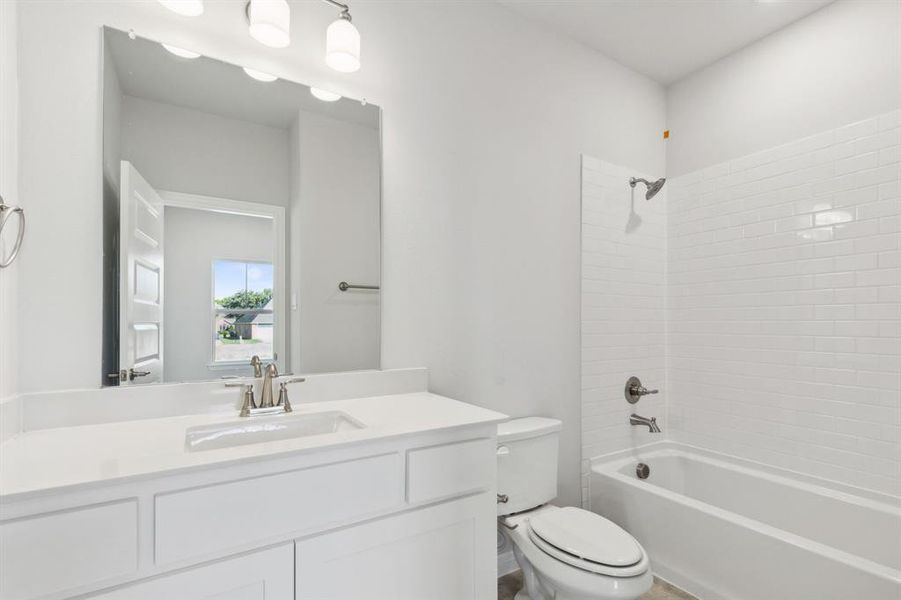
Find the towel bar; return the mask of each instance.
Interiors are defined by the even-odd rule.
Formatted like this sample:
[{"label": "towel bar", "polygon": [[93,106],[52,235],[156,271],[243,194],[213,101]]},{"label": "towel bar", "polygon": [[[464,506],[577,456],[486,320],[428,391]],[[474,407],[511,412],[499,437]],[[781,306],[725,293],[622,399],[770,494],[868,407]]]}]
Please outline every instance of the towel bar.
[{"label": "towel bar", "polygon": [[16,240],[8,257],[4,260],[0,259],[0,268],[5,268],[11,265],[17,256],[22,245],[25,231],[25,215],[24,210],[20,207],[6,205],[1,195],[0,197],[0,235],[1,235],[7,223],[13,214],[19,213],[19,222]]},{"label": "towel bar", "polygon": [[362,285],[350,284],[344,281],[338,283],[338,289],[341,291],[346,291],[350,289],[378,290],[381,288],[379,286],[367,285]]}]

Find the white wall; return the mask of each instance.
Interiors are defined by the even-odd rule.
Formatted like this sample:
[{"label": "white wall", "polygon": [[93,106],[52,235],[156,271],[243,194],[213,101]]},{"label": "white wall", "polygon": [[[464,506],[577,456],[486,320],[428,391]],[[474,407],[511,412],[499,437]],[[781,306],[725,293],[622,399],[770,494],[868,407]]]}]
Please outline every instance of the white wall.
[{"label": "white wall", "polygon": [[[230,259],[269,262],[273,262],[273,222],[269,219],[166,206],[164,215],[165,221],[164,324],[164,368],[165,382],[215,379],[235,371],[219,369],[212,371],[207,367],[211,361],[212,325],[211,319],[212,265],[214,259]],[[239,373],[249,374],[248,369],[239,369]]]},{"label": "white wall", "polygon": [[[0,194],[7,203],[20,206],[24,205],[18,186],[18,118],[17,12],[17,4],[3,1],[0,5]],[[17,392],[18,322],[17,296],[19,263],[15,263],[8,268],[0,270],[0,402]],[[0,255],[6,256],[15,238],[16,219],[12,219],[3,234]]]},{"label": "white wall", "polygon": [[667,126],[671,131],[667,152],[667,173],[674,176],[781,144],[892,110],[901,105],[901,3],[881,0],[840,0],[675,84],[667,90]]},{"label": "white wall", "polygon": [[376,291],[338,291],[337,284],[341,281],[378,286],[380,277],[380,143],[378,130],[300,110],[293,132],[297,137],[297,157],[293,167],[298,170],[299,185],[292,203],[292,239],[296,240],[293,280],[299,302],[297,310],[292,312],[294,354],[292,371],[298,373],[375,369],[380,367],[380,294]]},{"label": "white wall", "polygon": [[[585,47],[549,32],[493,3],[357,3],[353,20],[363,33],[363,70],[352,76],[339,75],[321,63],[325,29],[336,14],[318,3],[293,4],[292,46],[286,50],[267,49],[249,38],[241,5],[206,2],[206,13],[199,19],[183,19],[154,2],[85,2],[47,1],[20,5],[20,124],[30,134],[21,140],[21,194],[32,199],[29,244],[41,250],[21,257],[20,370],[24,390],[96,386],[100,367],[101,204],[100,25],[107,24],[273,73],[369,100],[384,107],[382,366],[429,366],[432,390],[514,415],[539,414],[563,418],[565,425],[561,448],[561,501],[579,502],[579,359],[580,249],[580,152],[653,173],[663,172],[664,93],[660,86]],[[68,314],[78,314],[79,335],[58,335],[72,326]]]},{"label": "white wall", "polygon": [[[633,191],[628,184],[631,176],[654,180],[661,174],[645,174],[638,170],[619,166],[584,155],[582,165],[582,305],[581,309],[582,369],[581,389],[582,484],[583,504],[587,504],[589,458],[660,440],[668,429],[665,411],[666,390],[665,319],[666,273],[666,219],[667,187],[649,201],[645,199],[646,188],[639,183]],[[638,376],[646,388],[663,390],[661,394],[645,396],[637,405],[628,404],[624,395],[624,386],[629,376]],[[650,434],[647,428],[630,426],[629,415],[634,412],[646,417],[656,417],[664,434]]]},{"label": "white wall", "polygon": [[901,109],[691,173],[670,182],[668,287],[669,355],[669,431],[675,439],[867,488],[901,495]]},{"label": "white wall", "polygon": [[263,203],[287,207],[290,202],[290,170],[288,150],[288,130],[224,117],[204,112],[126,95],[122,98],[120,140],[122,158],[131,161],[148,182],[157,189],[197,194],[242,201]]},{"label": "white wall", "polygon": [[382,49],[384,132],[383,367],[422,363],[430,368],[432,390],[516,416],[536,414],[563,419],[560,460],[561,502],[579,504],[580,408],[580,343],[578,313],[580,306],[580,152],[654,173],[663,170],[663,93],[657,85],[586,48],[549,33],[492,3],[454,3],[435,5],[380,4],[373,30],[396,37]]}]

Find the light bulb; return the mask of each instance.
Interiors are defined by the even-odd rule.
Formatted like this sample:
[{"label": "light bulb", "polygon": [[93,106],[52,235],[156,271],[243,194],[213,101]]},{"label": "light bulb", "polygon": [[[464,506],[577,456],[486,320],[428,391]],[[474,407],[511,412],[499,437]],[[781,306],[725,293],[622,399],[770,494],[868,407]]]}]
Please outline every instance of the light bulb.
[{"label": "light bulb", "polygon": [[252,69],[246,67],[242,67],[246,74],[252,78],[262,82],[270,82],[274,81],[278,79],[276,76],[260,71]]},{"label": "light bulb", "polygon": [[181,15],[192,17],[201,15],[204,11],[203,0],[157,0],[161,5],[174,12]]},{"label": "light bulb", "polygon": [[161,45],[168,51],[173,54],[182,58],[191,59],[199,58],[201,54],[196,52],[168,44],[162,43]]},{"label": "light bulb", "polygon": [[333,102],[338,100],[343,97],[339,94],[326,90],[314,87],[311,87],[310,90],[311,94],[318,99],[327,102]]},{"label": "light bulb", "polygon": [[325,61],[328,66],[340,72],[354,72],[360,69],[360,34],[347,16],[343,16],[330,24],[327,30],[326,51]]},{"label": "light bulb", "polygon": [[249,23],[249,34],[257,41],[267,46],[277,48],[287,47],[290,43],[290,8],[285,0],[251,0],[247,8],[247,15]]}]

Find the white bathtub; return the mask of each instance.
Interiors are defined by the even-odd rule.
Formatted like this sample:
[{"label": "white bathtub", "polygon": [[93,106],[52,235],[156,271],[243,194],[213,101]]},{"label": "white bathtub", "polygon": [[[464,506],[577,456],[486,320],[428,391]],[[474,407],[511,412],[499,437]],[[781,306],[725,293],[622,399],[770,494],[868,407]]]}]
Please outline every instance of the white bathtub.
[{"label": "white bathtub", "polygon": [[[593,459],[590,481],[590,508],[619,524],[638,539],[650,556],[655,574],[706,600],[901,600],[901,499],[872,493],[678,444],[667,442]],[[641,481],[634,469],[640,461],[650,466],[650,477]]]}]

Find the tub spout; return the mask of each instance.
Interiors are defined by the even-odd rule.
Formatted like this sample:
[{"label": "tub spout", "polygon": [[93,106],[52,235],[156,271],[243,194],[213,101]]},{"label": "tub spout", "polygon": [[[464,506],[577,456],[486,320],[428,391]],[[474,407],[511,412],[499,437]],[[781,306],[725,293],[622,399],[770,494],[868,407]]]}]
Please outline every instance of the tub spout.
[{"label": "tub spout", "polygon": [[649,427],[649,432],[653,433],[657,433],[661,432],[661,431],[656,422],[656,418],[652,417],[650,418],[643,417],[639,415],[633,413],[630,417],[630,425],[643,425]]}]

